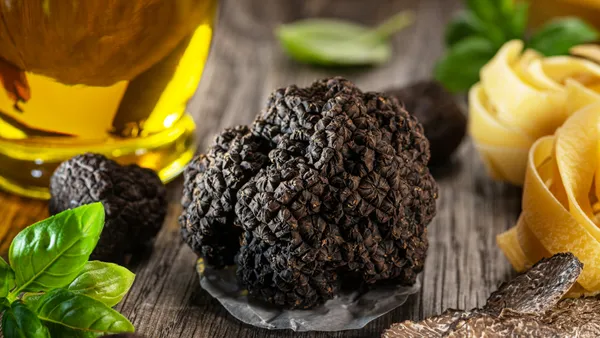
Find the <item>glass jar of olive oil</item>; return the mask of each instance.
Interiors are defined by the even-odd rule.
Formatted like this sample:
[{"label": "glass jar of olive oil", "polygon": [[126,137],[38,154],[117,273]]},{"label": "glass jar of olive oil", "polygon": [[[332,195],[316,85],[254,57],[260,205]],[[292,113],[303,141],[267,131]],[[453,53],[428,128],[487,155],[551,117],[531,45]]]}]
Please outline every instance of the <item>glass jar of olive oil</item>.
[{"label": "glass jar of olive oil", "polygon": [[49,179],[57,165],[69,158],[84,152],[101,153],[124,164],[135,163],[155,170],[165,182],[178,175],[194,153],[194,122],[186,112],[186,104],[195,92],[209,51],[217,0],[5,0],[0,2],[0,92],[0,189],[35,198],[48,198]]}]

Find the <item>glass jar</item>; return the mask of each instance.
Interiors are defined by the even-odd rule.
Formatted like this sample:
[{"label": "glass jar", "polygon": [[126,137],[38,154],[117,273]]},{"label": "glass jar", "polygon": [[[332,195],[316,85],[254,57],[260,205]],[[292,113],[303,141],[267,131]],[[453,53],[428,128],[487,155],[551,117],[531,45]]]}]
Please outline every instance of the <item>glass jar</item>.
[{"label": "glass jar", "polygon": [[164,181],[168,181],[180,173],[195,152],[194,121],[186,112],[187,101],[192,97],[200,80],[210,47],[217,0],[97,0],[75,1],[53,0],[0,0],[0,14],[4,19],[0,28],[0,189],[35,198],[49,198],[49,179],[57,165],[69,158],[85,152],[101,153],[123,164],[135,163],[155,170]]},{"label": "glass jar", "polygon": [[581,18],[594,25],[600,29],[600,0],[527,0],[531,3],[530,12],[530,22],[533,27],[537,27],[553,18],[568,16],[576,16]]}]

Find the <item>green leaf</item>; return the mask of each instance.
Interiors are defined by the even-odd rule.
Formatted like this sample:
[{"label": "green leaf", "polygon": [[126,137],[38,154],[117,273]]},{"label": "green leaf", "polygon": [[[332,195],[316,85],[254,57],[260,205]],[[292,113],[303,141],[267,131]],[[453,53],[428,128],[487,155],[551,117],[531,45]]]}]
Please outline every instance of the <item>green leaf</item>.
[{"label": "green leaf", "polygon": [[392,50],[389,40],[390,35],[410,25],[413,21],[412,13],[404,12],[393,17],[374,29],[342,20],[328,19],[309,19],[281,26],[275,31],[285,52],[291,57],[297,61],[311,64],[327,66],[350,66],[380,64],[388,61],[391,56]]},{"label": "green leaf", "polygon": [[31,307],[35,307],[35,304],[46,294],[44,293],[24,293],[21,298],[22,301],[27,305]]},{"label": "green leaf", "polygon": [[11,305],[9,300],[6,298],[1,298],[0,301],[0,313],[5,310],[8,309],[10,309]]},{"label": "green leaf", "polygon": [[497,0],[496,5],[496,6],[501,13],[502,13],[504,17],[508,17],[512,15],[515,8],[518,4],[515,5],[515,0]]},{"label": "green leaf", "polygon": [[77,330],[66,327],[62,325],[48,322],[45,323],[49,331],[51,337],[70,338],[94,338],[103,335],[97,333],[86,331]]},{"label": "green leaf", "polygon": [[23,291],[46,291],[68,285],[83,269],[97,243],[104,225],[104,209],[101,203],[94,203],[63,212],[26,228],[18,234],[11,244],[9,252],[10,263],[15,271],[17,290],[12,293],[16,294]]},{"label": "green leaf", "polygon": [[525,2],[520,2],[515,5],[513,14],[506,19],[509,24],[509,33],[508,40],[517,39],[522,39],[524,38],[527,27],[529,11],[529,4]]},{"label": "green leaf", "polygon": [[5,260],[0,257],[0,298],[4,298],[8,296],[10,292],[15,286],[15,275],[12,269]]},{"label": "green leaf", "polygon": [[49,333],[47,329],[40,320],[35,313],[30,310],[27,306],[17,300],[3,314],[2,323],[3,334],[5,338],[45,338],[50,337]]},{"label": "green leaf", "polygon": [[580,19],[576,18],[566,18],[553,21],[545,25],[538,31],[534,34],[528,44],[528,47],[536,50],[547,56],[560,55],[564,55],[568,54],[571,47],[581,44],[596,41],[599,37],[598,31]]},{"label": "green leaf", "polygon": [[445,40],[446,46],[451,47],[457,43],[468,37],[475,36],[485,36],[484,28],[479,19],[470,12],[463,11],[456,15],[448,25],[445,34]]},{"label": "green leaf", "polygon": [[475,18],[479,20],[484,28],[480,35],[486,37],[499,48],[508,41],[514,39],[522,39],[524,35],[527,20],[528,8],[528,4],[519,2],[515,4],[515,0],[467,0],[468,7]]},{"label": "green leaf", "polygon": [[29,305],[37,314],[42,321],[57,324],[72,329],[95,333],[111,333],[134,332],[134,327],[125,317],[105,304],[99,301],[84,295],[74,293],[64,289],[56,289],[47,293],[34,303]]},{"label": "green leaf", "polygon": [[495,22],[498,15],[499,9],[497,5],[496,0],[467,0],[467,7],[481,20],[485,22]]},{"label": "green leaf", "polygon": [[435,78],[445,86],[449,90],[455,92],[467,90],[479,80],[479,73],[481,68],[493,57],[497,51],[493,44],[484,38],[478,37],[470,37],[454,45],[438,63],[435,69]]},{"label": "green leaf", "polygon": [[83,271],[66,288],[70,291],[76,294],[82,294],[98,300],[111,307],[119,303],[131,287],[133,283],[135,276],[132,272],[125,268],[115,264],[96,261],[92,261],[87,263]]}]

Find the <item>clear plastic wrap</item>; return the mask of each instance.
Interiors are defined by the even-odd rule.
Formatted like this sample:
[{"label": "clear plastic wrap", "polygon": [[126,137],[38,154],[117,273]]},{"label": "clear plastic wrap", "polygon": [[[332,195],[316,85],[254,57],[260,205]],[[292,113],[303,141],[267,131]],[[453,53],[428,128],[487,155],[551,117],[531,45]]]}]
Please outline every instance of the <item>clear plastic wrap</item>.
[{"label": "clear plastic wrap", "polygon": [[356,292],[346,292],[316,308],[308,310],[293,310],[279,309],[271,305],[249,298],[246,291],[240,288],[236,281],[235,267],[231,267],[221,270],[216,270],[206,267],[201,273],[199,270],[201,286],[224,306],[228,312],[239,320],[247,324],[262,328],[274,330],[281,329],[289,329],[300,332],[305,331],[334,331],[360,329],[373,320],[404,304],[409,296],[419,291],[420,287],[420,278],[414,286],[379,286],[363,293]]}]

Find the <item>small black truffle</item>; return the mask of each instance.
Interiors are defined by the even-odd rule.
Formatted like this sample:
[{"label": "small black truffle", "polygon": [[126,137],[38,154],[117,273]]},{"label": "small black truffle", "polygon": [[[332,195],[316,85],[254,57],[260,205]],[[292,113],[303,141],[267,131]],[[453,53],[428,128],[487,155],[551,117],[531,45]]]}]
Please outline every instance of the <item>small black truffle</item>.
[{"label": "small black truffle", "polygon": [[105,225],[98,244],[91,257],[99,260],[121,262],[126,254],[133,253],[145,247],[156,235],[162,226],[167,210],[166,189],[156,173],[149,169],[142,168],[136,165],[121,166],[115,162],[101,155],[90,153],[77,156],[61,164],[54,173],[51,179],[51,199],[49,205],[50,214],[54,214],[83,205],[95,202],[102,202],[105,209]]},{"label": "small black truffle", "polygon": [[461,143],[465,136],[467,127],[467,120],[452,94],[447,91],[442,85],[434,81],[422,81],[403,88],[390,89],[386,91],[389,95],[396,97],[405,108],[409,112],[416,117],[423,126],[426,136],[430,143],[431,155],[430,166],[440,166],[447,162]]},{"label": "small black truffle", "polygon": [[341,78],[319,80],[306,88],[291,86],[277,90],[269,97],[266,107],[250,127],[243,126],[226,130],[219,135],[207,153],[194,159],[186,170],[181,225],[183,239],[210,265],[220,267],[237,262],[239,282],[251,295],[277,305],[293,308],[311,308],[332,298],[346,281],[369,285],[381,282],[412,284],[423,267],[428,246],[426,227],[434,216],[438,188],[428,169],[429,146],[421,125],[395,99],[380,93],[363,92],[352,83]]}]

